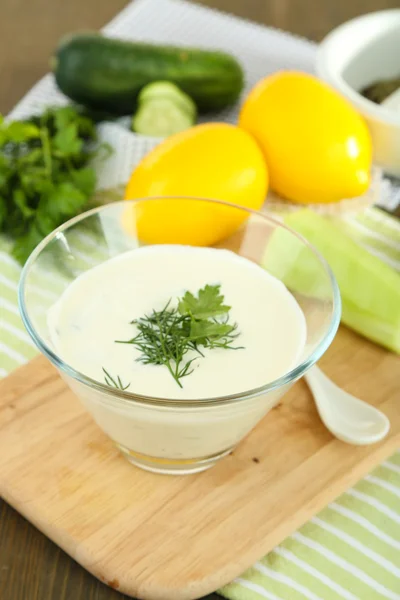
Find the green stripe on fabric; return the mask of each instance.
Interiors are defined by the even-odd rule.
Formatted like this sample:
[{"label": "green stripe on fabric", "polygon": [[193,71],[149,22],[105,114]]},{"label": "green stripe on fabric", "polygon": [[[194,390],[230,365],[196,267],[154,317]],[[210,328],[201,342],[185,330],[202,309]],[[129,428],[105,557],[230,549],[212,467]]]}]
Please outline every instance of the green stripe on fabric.
[{"label": "green stripe on fabric", "polygon": [[[351,488],[344,493],[357,499],[361,503],[371,507],[375,510],[382,516],[387,519],[392,523],[400,524],[400,514],[396,512],[389,507],[383,503],[377,498],[371,495],[365,493],[359,490],[360,489]],[[355,510],[358,510],[357,504]]]},{"label": "green stripe on fabric", "polygon": [[[267,566],[275,571],[285,575],[301,585],[309,589],[311,593],[325,600],[356,600],[356,597],[351,594],[346,595],[346,590],[337,582],[332,581],[318,572],[312,574],[313,569],[299,557],[285,549],[280,547],[259,561],[262,564]],[[286,557],[281,554],[286,552]]]},{"label": "green stripe on fabric", "polygon": [[3,252],[7,254],[10,254],[12,247],[12,243],[10,239],[4,235],[0,235],[0,252]]},{"label": "green stripe on fabric", "polygon": [[18,268],[22,268],[21,266],[15,258],[13,258],[10,251],[12,247],[12,244],[5,240],[4,236],[0,235],[0,258],[3,257],[5,261],[6,262],[15,264]]},{"label": "green stripe on fabric", "polygon": [[1,280],[0,282],[1,298],[2,298],[15,305],[17,305],[17,292],[13,289],[4,284]]},{"label": "green stripe on fabric", "polygon": [[20,353],[28,360],[32,355],[32,349],[35,355],[35,348],[28,335],[26,333],[27,339],[25,339],[25,330],[15,328],[13,332],[11,327],[6,327],[5,322],[4,324],[0,322],[0,339],[2,344],[9,347],[11,350],[13,349]]},{"label": "green stripe on fabric", "polygon": [[[366,527],[352,520],[352,516],[356,517],[361,515],[361,510],[352,510],[350,517],[336,512],[333,508],[329,507],[322,511],[318,517],[330,523],[337,528],[345,530],[350,536],[356,539],[361,543],[374,548],[374,551],[381,555],[393,563],[396,567],[400,568],[400,552],[397,548],[398,542],[394,536],[387,531],[388,527],[383,525],[385,518],[381,517],[380,522],[381,526],[376,526],[377,531],[382,532],[384,538],[387,536],[388,540],[379,537],[368,529],[368,522],[372,525],[372,521],[365,520]],[[340,499],[334,504],[340,507],[341,505]],[[363,508],[360,502],[360,508]]]},{"label": "green stripe on fabric", "polygon": [[[344,589],[349,590],[357,597],[363,599],[371,599],[371,584],[370,579],[364,572],[360,575],[356,574],[355,568],[339,556],[334,554],[331,556],[329,550],[317,542],[301,533],[296,533],[290,538],[282,543],[282,547],[286,548],[298,555],[306,562],[314,567],[332,580],[339,582]],[[389,597],[374,589],[375,598],[380,600]]]},{"label": "green stripe on fabric", "polygon": [[318,570],[311,564],[303,560],[301,556],[281,546],[279,546],[260,562],[268,561],[277,570],[282,570],[294,579],[302,583],[324,600],[359,600],[356,596],[341,586],[340,582],[333,580]]},{"label": "green stripe on fabric", "polygon": [[[274,571],[265,565],[266,572],[261,572],[257,568],[253,567],[246,572],[244,579],[248,579],[267,590],[274,595],[277,596],[283,600],[307,600],[307,596],[296,588],[301,584],[296,585],[295,581],[291,582],[291,580],[287,575],[286,577],[282,574]],[[290,585],[287,581],[277,581],[274,575],[279,578],[280,576],[283,580],[287,579],[294,585]],[[267,573],[272,573],[272,576]]]},{"label": "green stripe on fabric", "polygon": [[18,284],[20,276],[21,271],[19,267],[4,261],[0,255],[0,273],[6,278],[16,284]]},{"label": "green stripe on fabric", "polygon": [[[24,329],[24,327],[20,316],[19,313],[12,312],[0,304],[0,312],[2,319],[6,320],[7,322],[8,323],[20,329]],[[0,301],[1,303],[1,298]]]},{"label": "green stripe on fabric", "polygon": [[[370,496],[378,498],[380,502],[381,502],[392,510],[396,513],[400,515],[399,508],[399,499],[397,496],[381,487],[377,486],[369,481],[365,478],[356,484],[355,489],[359,490]],[[344,497],[342,495],[341,499]]]},{"label": "green stripe on fabric", "polygon": [[9,355],[4,352],[5,351],[0,350],[0,367],[9,373],[13,370],[21,366],[21,362],[18,361],[13,358]]},{"label": "green stripe on fabric", "polygon": [[[400,495],[400,473],[397,473],[393,470],[391,470],[383,465],[381,465],[373,471],[373,475],[380,478],[384,479],[390,482],[393,486],[397,488]],[[400,377],[400,371],[399,374]],[[400,499],[399,502],[400,505]]]},{"label": "green stripe on fabric", "polygon": [[[377,485],[375,471],[356,484],[354,488],[356,490],[364,491],[367,495],[371,495],[377,499],[382,503],[397,512],[399,511],[399,505],[400,505],[398,496],[392,492],[389,492],[379,484],[379,477]],[[352,498],[345,494],[340,497],[341,503],[351,509],[354,506],[358,506],[358,500]],[[397,492],[397,488],[395,486],[393,489]],[[368,510],[367,506],[364,510]]]},{"label": "green stripe on fabric", "polygon": [[[289,599],[300,599],[305,598],[309,600],[319,600],[319,597],[316,593],[309,578],[307,582],[302,583],[297,577],[294,577],[283,568],[277,569],[272,567],[268,562],[267,558],[258,561],[254,567],[258,575],[260,583],[265,582],[264,585],[275,593],[281,595],[283,589],[287,591]],[[273,582],[274,586],[273,588],[270,582]],[[255,580],[253,576],[251,580]]]},{"label": "green stripe on fabric", "polygon": [[[337,536],[323,527],[324,522],[321,518],[322,525],[311,523],[307,524],[301,529],[301,533],[317,541],[325,547],[347,561],[349,564],[353,565],[393,592],[400,589],[400,577],[396,575],[396,570],[400,575],[400,567],[398,570],[395,564],[388,559],[381,561],[388,566],[384,567],[379,561],[379,553],[376,548],[374,540],[371,540],[371,544],[365,548],[374,548],[375,558],[368,557],[365,553],[356,548],[356,544],[350,545],[347,541],[343,541],[338,535],[344,532],[354,541],[359,542],[362,550],[363,543],[356,537],[351,535],[346,523],[336,524]],[[327,520],[327,524],[331,525],[331,520]]]},{"label": "green stripe on fabric", "polygon": [[20,272],[12,273],[13,269],[7,269],[10,271],[8,275],[5,274],[6,269],[3,269],[4,262],[2,264],[0,259],[0,283],[1,285],[0,290],[4,289],[4,287],[8,287],[14,289],[17,293],[19,280]]},{"label": "green stripe on fabric", "polygon": [[272,594],[269,590],[267,590],[262,586],[251,581],[239,578],[233,582],[217,592],[230,600],[260,600],[261,597],[265,600],[282,600],[282,598]]},{"label": "green stripe on fabric", "polygon": [[20,315],[18,306],[17,302],[10,301],[4,298],[0,297],[0,306],[1,314],[3,319],[7,319],[12,316],[13,317],[15,317],[20,320]]},{"label": "green stripe on fabric", "polygon": [[389,459],[391,463],[392,463],[400,467],[400,453],[396,453]]},{"label": "green stripe on fabric", "polygon": [[[373,526],[377,528],[390,537],[400,541],[400,525],[387,518],[387,516],[376,508],[365,502],[361,502],[348,494],[344,494],[335,501],[337,505],[349,510],[363,518]],[[331,508],[327,507],[321,514],[326,518],[332,519],[332,523],[339,522],[346,518],[337,512],[333,512]],[[367,544],[370,536],[363,528],[362,532],[359,525],[356,525],[347,518],[347,522],[350,528],[356,527]],[[380,502],[383,494],[386,501],[386,494],[379,493],[379,497],[374,490],[375,486],[370,485],[368,494],[377,499],[378,497]],[[397,505],[394,501],[392,508],[397,515],[400,507],[400,502],[397,498]],[[387,506],[387,502],[384,500],[383,504]],[[400,551],[399,553],[399,565],[400,563]],[[391,493],[387,491],[387,496]],[[368,483],[364,481],[361,483]]]},{"label": "green stripe on fabric", "polygon": [[384,469],[388,469],[400,475],[400,465],[396,465],[396,464],[389,460],[385,460],[381,465]]},{"label": "green stripe on fabric", "polygon": [[23,354],[25,358],[25,362],[27,362],[37,356],[38,352],[39,352],[36,346],[32,346],[24,350]]}]

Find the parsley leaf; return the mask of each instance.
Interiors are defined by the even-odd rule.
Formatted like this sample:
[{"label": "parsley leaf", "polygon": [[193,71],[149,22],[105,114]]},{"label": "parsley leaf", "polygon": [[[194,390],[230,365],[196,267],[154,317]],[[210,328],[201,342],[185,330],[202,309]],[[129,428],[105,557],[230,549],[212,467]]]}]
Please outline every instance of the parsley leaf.
[{"label": "parsley leaf", "polygon": [[15,204],[20,210],[23,216],[27,219],[31,218],[35,213],[34,209],[29,206],[27,200],[26,196],[22,189],[16,189],[13,194],[13,199]]},{"label": "parsley leaf", "polygon": [[18,143],[25,142],[33,138],[37,138],[41,135],[39,129],[36,125],[26,122],[20,121],[16,121],[9,124],[6,129],[3,129],[3,133],[5,133],[4,141]]},{"label": "parsley leaf", "polygon": [[76,112],[74,108],[70,106],[66,106],[57,110],[54,115],[54,120],[55,128],[59,131],[64,129],[71,123],[75,122],[76,118]]},{"label": "parsley leaf", "polygon": [[227,335],[233,331],[234,326],[232,325],[205,320],[201,320],[199,321],[192,321],[190,331],[190,339],[197,342],[201,341],[202,345],[207,345],[204,340],[207,338],[217,338],[223,337]]},{"label": "parsley leaf", "polygon": [[87,196],[70,182],[64,182],[53,187],[50,194],[41,197],[36,214],[36,222],[40,231],[46,235],[67,220],[78,214],[83,210],[87,200]]},{"label": "parsley leaf", "polygon": [[219,316],[228,313],[231,307],[223,304],[224,297],[220,292],[220,285],[206,285],[205,287],[199,290],[197,298],[191,292],[187,291],[179,303],[178,308],[181,315],[189,315],[198,320],[203,319],[207,319]]},{"label": "parsley leaf", "polygon": [[96,177],[93,168],[85,167],[80,169],[74,170],[71,173],[72,179],[76,187],[83,192],[86,196],[90,196],[94,193],[96,184]]},{"label": "parsley leaf", "polygon": [[62,129],[60,129],[54,137],[53,142],[55,149],[58,150],[61,155],[68,156],[73,156],[77,154],[81,151],[83,144],[83,140],[78,137],[78,129],[76,123],[70,123]]}]

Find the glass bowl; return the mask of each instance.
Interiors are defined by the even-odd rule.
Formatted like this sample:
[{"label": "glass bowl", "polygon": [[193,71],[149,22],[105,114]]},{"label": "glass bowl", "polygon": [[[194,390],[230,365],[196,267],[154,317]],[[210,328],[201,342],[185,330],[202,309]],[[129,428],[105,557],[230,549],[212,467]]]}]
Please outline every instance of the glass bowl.
[{"label": "glass bowl", "polygon": [[[230,452],[277,403],[283,394],[318,361],[333,340],[340,321],[340,294],[331,270],[319,253],[300,236],[277,221],[263,214],[215,200],[163,197],[119,202],[96,208],[69,221],[47,236],[32,253],[24,267],[19,286],[19,304],[23,321],[36,346],[57,368],[60,374],[100,427],[111,439],[128,460],[141,468],[160,473],[177,474],[193,473],[209,468]],[[58,355],[51,342],[47,316],[48,312],[69,284],[87,270],[121,253],[154,243],[205,245],[230,250],[256,263],[282,281],[295,297],[304,314],[307,327],[306,343],[297,364],[290,371],[258,388],[228,396],[193,400],[162,398],[138,395],[131,389],[124,391],[92,379],[73,368]]]}]

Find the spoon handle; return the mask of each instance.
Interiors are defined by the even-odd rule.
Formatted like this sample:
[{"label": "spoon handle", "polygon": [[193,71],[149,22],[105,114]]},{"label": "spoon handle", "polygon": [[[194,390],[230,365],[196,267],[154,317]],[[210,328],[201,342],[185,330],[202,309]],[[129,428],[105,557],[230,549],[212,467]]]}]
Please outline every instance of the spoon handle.
[{"label": "spoon handle", "polygon": [[310,389],[313,395],[315,400],[319,400],[322,395],[325,399],[327,392],[336,393],[341,390],[332,380],[327,377],[317,365],[315,365],[305,374],[305,378]]}]

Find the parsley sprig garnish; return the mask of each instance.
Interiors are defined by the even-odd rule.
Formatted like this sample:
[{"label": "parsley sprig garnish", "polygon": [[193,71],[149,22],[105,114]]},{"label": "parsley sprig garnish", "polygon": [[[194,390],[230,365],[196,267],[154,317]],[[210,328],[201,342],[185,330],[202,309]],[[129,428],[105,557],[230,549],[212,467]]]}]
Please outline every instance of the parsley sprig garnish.
[{"label": "parsley sprig garnish", "polygon": [[[201,348],[213,349],[217,348],[232,349],[240,349],[233,343],[239,334],[237,330],[237,323],[229,323],[229,312],[231,307],[223,304],[225,298],[220,292],[220,285],[205,285],[196,296],[188,291],[178,302],[177,307],[171,307],[171,299],[161,311],[153,310],[151,314],[132,321],[138,331],[136,336],[127,341],[117,340],[116,343],[131,344],[141,352],[137,360],[143,364],[162,365],[166,367],[178,385],[182,387],[181,379],[193,373],[193,362],[199,358],[204,357]],[[196,355],[185,361],[186,355],[191,351]]]}]

